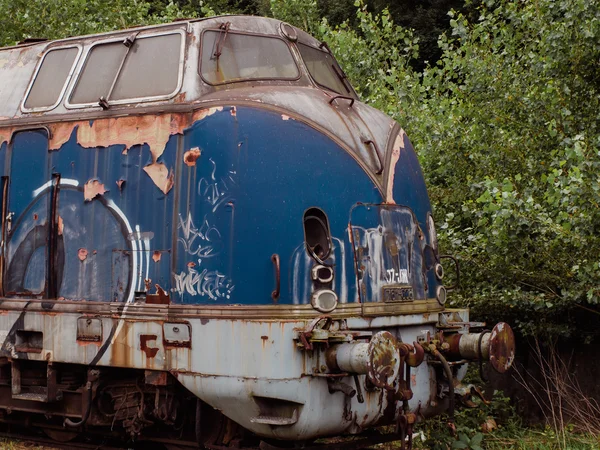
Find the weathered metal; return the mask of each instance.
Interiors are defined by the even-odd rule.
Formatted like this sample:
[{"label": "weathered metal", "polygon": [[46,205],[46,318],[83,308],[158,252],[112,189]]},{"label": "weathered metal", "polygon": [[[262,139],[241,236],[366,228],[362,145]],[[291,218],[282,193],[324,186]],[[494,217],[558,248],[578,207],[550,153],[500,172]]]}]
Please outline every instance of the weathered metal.
[{"label": "weathered metal", "polygon": [[[496,327],[490,335],[469,335],[468,312],[446,313],[439,299],[443,276],[428,196],[415,152],[399,125],[359,100],[332,58],[333,76],[348,88],[339,93],[316,82],[301,54],[299,44],[331,59],[320,43],[302,31],[273,19],[227,16],[1,49],[0,73],[0,165],[2,180],[2,245],[0,253],[0,410],[60,416],[69,427],[118,425],[133,437],[150,433],[156,425],[181,429],[176,413],[191,395],[196,397],[195,435],[203,444],[219,448],[237,440],[234,423],[256,436],[276,440],[307,440],[342,434],[358,434],[379,424],[396,424],[402,443],[410,446],[410,432],[417,415],[435,415],[443,401],[435,384],[447,383],[438,367],[424,363],[424,351],[447,338],[439,353],[463,358],[476,359],[485,353],[500,370],[510,367],[515,343],[508,327]],[[173,91],[140,98],[112,98],[118,76],[112,73],[108,90],[91,103],[79,104],[72,98],[93,49],[111,42],[123,53],[116,65],[121,71],[136,42],[167,35],[181,36],[181,51]],[[208,51],[226,65],[228,36],[239,35],[274,39],[290,54],[298,75],[276,78],[265,67],[250,71],[245,78],[210,84],[202,76],[202,53]],[[79,50],[55,104],[36,110],[24,106],[46,54],[66,46]],[[215,49],[202,50],[208,31],[219,31]],[[208,441],[202,437],[202,423],[220,423]],[[155,71],[138,72],[138,85],[152,80]]]},{"label": "weathered metal", "polygon": [[509,325],[501,322],[495,325],[491,332],[489,348],[490,362],[495,370],[500,373],[505,373],[512,365],[515,355],[515,340],[513,332]]},{"label": "weathered metal", "polygon": [[442,350],[451,360],[479,360],[490,361],[495,370],[500,373],[504,373],[511,367],[514,360],[515,346],[514,335],[510,326],[505,323],[497,323],[491,331],[485,330],[479,333],[441,332],[440,339],[443,343]]}]

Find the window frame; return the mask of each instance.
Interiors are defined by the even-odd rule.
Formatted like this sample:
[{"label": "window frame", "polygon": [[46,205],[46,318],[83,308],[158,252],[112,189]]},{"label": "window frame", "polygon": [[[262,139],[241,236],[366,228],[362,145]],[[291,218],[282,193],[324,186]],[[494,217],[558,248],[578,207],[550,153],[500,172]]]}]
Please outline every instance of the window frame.
[{"label": "window frame", "polygon": [[[154,96],[130,98],[119,100],[108,100],[110,106],[135,103],[143,103],[164,100],[168,100],[176,96],[180,91],[183,85],[183,78],[185,65],[186,35],[184,28],[176,28],[178,29],[167,30],[157,33],[141,34],[143,31],[135,37],[135,41],[143,39],[174,34],[180,34],[181,38],[179,60],[177,85],[172,93]],[[133,30],[128,34],[124,34],[116,38],[112,38],[101,40],[95,42],[87,48],[78,68],[77,72],[71,81],[68,94],[65,99],[65,107],[68,109],[78,109],[94,107],[102,108],[97,101],[93,103],[71,103],[71,98],[73,95],[78,82],[89,59],[91,51],[98,46],[117,42],[121,42],[130,35],[136,32]],[[119,75],[122,68],[115,75],[115,80]]]},{"label": "window frame", "polygon": [[204,36],[206,32],[223,32],[223,30],[219,28],[205,28],[201,33],[199,47],[198,73],[204,83],[210,86],[221,86],[234,83],[250,82],[254,81],[258,82],[273,81],[298,81],[302,76],[302,72],[295,54],[294,50],[287,40],[278,35],[273,35],[267,34],[246,32],[237,30],[233,31],[230,30],[226,33],[256,37],[260,37],[274,39],[282,41],[288,49],[293,62],[297,71],[297,76],[293,78],[272,77],[250,78],[245,78],[226,81],[219,83],[212,83],[205,79],[202,72],[203,58],[203,45],[205,37]]},{"label": "window frame", "polygon": [[[49,111],[55,108],[61,103],[70,84],[77,67],[79,64],[81,56],[83,52],[83,45],[79,43],[64,45],[48,47],[44,50],[44,54],[42,55],[26,91],[21,103],[20,108],[22,112],[27,113],[42,112]],[[78,50],[75,58],[69,71],[62,88],[56,101],[53,105],[29,108],[26,107],[25,104],[36,81],[40,70],[48,54],[56,50],[68,49],[70,48],[77,48]]]},{"label": "window frame", "polygon": [[309,69],[305,61],[300,48],[302,46],[308,47],[312,49],[323,53],[330,56],[335,64],[342,74],[344,74],[344,72],[340,65],[331,52],[299,40],[296,43],[297,49],[303,64],[310,79],[316,86],[325,89],[338,95],[354,97],[354,98],[359,99],[354,88],[349,82],[348,78],[344,78],[346,81],[339,80],[345,87],[348,92],[340,92],[318,82]]}]

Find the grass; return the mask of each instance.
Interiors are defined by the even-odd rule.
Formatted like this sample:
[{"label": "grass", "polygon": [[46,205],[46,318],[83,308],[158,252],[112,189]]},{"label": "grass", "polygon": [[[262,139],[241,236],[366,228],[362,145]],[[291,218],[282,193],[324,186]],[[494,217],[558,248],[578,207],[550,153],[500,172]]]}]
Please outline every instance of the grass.
[{"label": "grass", "polygon": [[9,439],[0,438],[0,450],[53,450],[53,447],[43,446],[38,446],[34,444],[21,441],[17,441]]},{"label": "grass", "polygon": [[[553,431],[541,431],[525,429],[521,435],[514,438],[498,437],[492,435],[486,438],[486,448],[490,450],[505,450],[509,449],[520,450],[559,450],[565,448],[558,440]],[[593,450],[600,449],[600,437],[581,434],[572,433],[567,437],[566,448],[570,450]]]}]

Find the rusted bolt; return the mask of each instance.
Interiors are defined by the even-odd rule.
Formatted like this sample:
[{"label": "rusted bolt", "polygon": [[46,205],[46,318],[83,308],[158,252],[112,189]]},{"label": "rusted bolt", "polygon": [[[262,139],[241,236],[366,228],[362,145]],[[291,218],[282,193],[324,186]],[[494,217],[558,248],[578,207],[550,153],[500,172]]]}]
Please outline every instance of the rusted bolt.
[{"label": "rusted bolt", "polygon": [[328,372],[327,371],[328,369],[326,365],[321,365],[320,369],[322,373]]}]

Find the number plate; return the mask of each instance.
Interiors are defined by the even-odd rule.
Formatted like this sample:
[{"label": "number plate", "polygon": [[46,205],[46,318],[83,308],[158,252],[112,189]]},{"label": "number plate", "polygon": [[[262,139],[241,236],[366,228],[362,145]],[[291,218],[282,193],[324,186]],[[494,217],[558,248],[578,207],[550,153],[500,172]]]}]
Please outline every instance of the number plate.
[{"label": "number plate", "polygon": [[413,300],[413,291],[412,286],[400,285],[390,285],[382,287],[382,294],[383,302],[389,303],[402,302],[408,302]]}]

